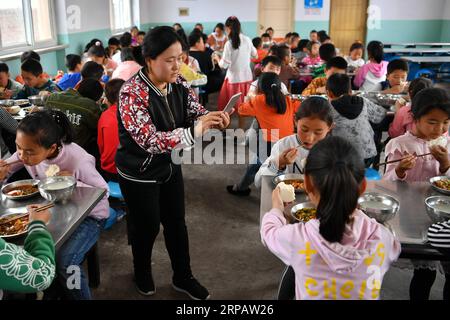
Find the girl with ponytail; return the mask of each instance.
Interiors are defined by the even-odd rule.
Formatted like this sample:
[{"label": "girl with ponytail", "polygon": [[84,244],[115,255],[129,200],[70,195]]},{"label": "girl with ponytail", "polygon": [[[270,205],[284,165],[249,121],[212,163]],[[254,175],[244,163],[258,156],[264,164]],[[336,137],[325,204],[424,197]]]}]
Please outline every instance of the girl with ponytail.
[{"label": "girl with ponytail", "polygon": [[[239,106],[248,92],[253,79],[253,75],[250,67],[251,59],[258,57],[257,51],[250,38],[242,34],[241,25],[237,17],[233,16],[227,19],[225,25],[225,31],[229,40],[225,43],[222,58],[219,58],[216,54],[214,57],[218,62],[221,69],[226,69],[226,76],[218,100],[218,109],[222,111],[232,96],[238,93],[242,93],[241,97],[236,106]],[[238,124],[241,129],[245,129],[245,122],[241,117]]]},{"label": "girl with ponytail", "polygon": [[305,188],[311,201],[317,208],[316,218],[305,223],[289,224],[284,214],[285,205],[281,199],[279,187],[274,190],[272,197],[273,209],[263,217],[261,225],[262,239],[266,246],[286,264],[291,266],[295,272],[295,293],[297,299],[365,299],[374,300],[378,299],[384,274],[400,254],[400,244],[387,228],[367,216],[357,208],[358,197],[365,191],[366,183],[364,176],[364,162],[351,143],[339,137],[329,137],[319,142],[310,152],[305,165]]},{"label": "girl with ponytail", "polygon": [[[74,138],[71,124],[65,114],[58,110],[33,112],[22,120],[18,126],[16,138],[17,152],[5,161],[0,159],[0,180],[4,180],[9,175],[25,167],[31,177],[40,180],[47,178],[46,172],[50,166],[57,166],[59,170],[58,176],[73,176],[77,181],[77,187],[94,187],[108,189],[107,184],[95,168],[95,158],[79,146],[72,142]],[[81,267],[86,254],[97,241],[105,221],[109,215],[108,194],[104,197],[78,227],[71,236],[58,251],[56,257],[56,270],[58,280],[63,288],[67,298],[81,300],[91,298],[89,287]],[[79,265],[81,272],[81,288],[77,290],[71,290],[67,288],[67,278],[71,275],[66,272],[69,265]],[[19,160],[20,164],[6,165]]]}]

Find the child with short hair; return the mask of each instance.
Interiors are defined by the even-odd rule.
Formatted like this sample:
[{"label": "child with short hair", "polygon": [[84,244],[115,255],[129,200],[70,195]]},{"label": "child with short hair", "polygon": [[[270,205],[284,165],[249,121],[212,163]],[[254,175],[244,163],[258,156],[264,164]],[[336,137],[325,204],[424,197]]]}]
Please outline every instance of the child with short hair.
[{"label": "child with short hair", "polygon": [[[272,210],[263,216],[261,224],[261,238],[266,247],[286,264],[292,267],[295,273],[295,297],[302,300],[345,299],[366,299],[375,300],[379,299],[383,278],[392,263],[398,258],[401,249],[400,244],[388,229],[366,215],[358,209],[358,198],[366,189],[365,171],[362,159],[351,143],[339,137],[329,137],[317,143],[309,153],[305,167],[305,189],[311,201],[317,209],[315,218],[305,223],[289,224],[290,218],[284,213],[285,207],[278,186],[272,193]],[[376,269],[376,277],[369,277]],[[341,193],[345,189],[345,196]]]},{"label": "child with short hair", "polygon": [[109,57],[112,57],[118,52],[116,51],[120,51],[120,40],[115,37],[111,37],[108,41],[108,46],[106,49],[107,53]]},{"label": "child with short hair", "polygon": [[367,99],[356,96],[352,96],[351,81],[349,77],[345,74],[334,74],[329,77],[326,86],[327,94],[333,107],[332,111],[335,127],[333,131],[333,135],[339,136],[351,142],[364,160],[366,167],[369,167],[372,163],[374,158],[377,154],[377,150],[374,139],[374,132],[372,128],[371,123],[377,124],[382,122],[386,115],[386,109],[373,103]]},{"label": "child with short hair", "polygon": [[262,43],[264,51],[265,50],[269,50],[271,46],[275,45],[274,44],[269,34],[267,33],[263,33],[261,36]]},{"label": "child with short hair", "polygon": [[[393,139],[387,144],[385,153],[387,161],[403,159],[399,162],[388,164],[383,179],[411,182],[420,181],[427,181],[434,176],[450,176],[450,161],[449,157],[450,143],[450,138],[445,134],[448,130],[450,119],[450,95],[445,90],[437,88],[428,88],[420,91],[413,99],[411,108],[415,125],[412,131],[408,131],[403,135]],[[410,300],[428,300],[431,288],[434,282],[438,265],[436,261],[428,261],[412,260],[415,270],[410,285]],[[450,264],[441,262],[446,280],[446,288],[450,283]],[[432,140],[438,140],[439,144],[431,143]],[[431,154],[432,155],[417,157],[417,155]]]},{"label": "child with short hair", "polygon": [[292,65],[291,64],[291,59],[292,55],[291,51],[289,47],[285,45],[281,45],[274,48],[276,51],[275,55],[279,58],[282,62],[280,77],[281,82],[287,87],[289,86],[289,80],[298,80],[300,76],[300,72],[298,68]]},{"label": "child with short hair", "polygon": [[404,93],[407,89],[407,79],[409,70],[409,66],[407,61],[403,59],[396,59],[388,63],[387,69],[387,77],[386,81],[382,82],[382,93],[387,94],[399,94]]},{"label": "child with short hair", "polygon": [[365,64],[365,60],[362,58],[364,54],[364,45],[360,42],[356,42],[351,45],[349,52],[349,55],[345,57],[346,60],[348,64],[348,66],[356,70],[360,68]]},{"label": "child with short hair", "polygon": [[318,32],[315,30],[311,30],[310,35],[310,41],[313,42],[317,42],[319,41]]},{"label": "child with short hair", "polygon": [[[72,176],[76,179],[78,187],[95,187],[108,190],[108,186],[95,167],[95,159],[79,146],[72,142],[73,135],[70,122],[62,112],[56,111],[39,111],[30,114],[21,121],[17,133],[16,141],[18,151],[6,161],[0,161],[0,165],[21,161],[13,165],[7,165],[7,171],[11,174],[24,167],[34,179],[43,179],[47,178],[45,173],[50,165],[58,165],[61,170],[57,175],[64,176]],[[63,287],[65,295],[70,299],[91,299],[88,283],[81,265],[85,258],[86,254],[97,241],[105,221],[109,215],[108,191],[105,196],[75,230],[65,243],[60,247],[56,255],[56,269],[58,282]],[[78,266],[81,273],[80,289],[68,287],[71,274],[67,271],[70,266]],[[1,181],[6,178],[5,172],[1,172],[0,177]]]},{"label": "child with short hair", "polygon": [[66,55],[66,66],[68,71],[61,79],[58,83],[58,85],[62,90],[66,90],[70,88],[74,88],[81,80],[81,75],[82,63],[81,56],[73,54]]},{"label": "child with short hair", "polygon": [[354,79],[354,85],[361,90],[367,92],[377,91],[381,91],[382,86],[381,83],[386,80],[387,67],[388,63],[387,61],[383,61],[384,53],[384,46],[381,42],[377,41],[371,41],[367,47],[369,62],[360,68],[357,72]]},{"label": "child with short hair", "polygon": [[[279,75],[281,71],[282,61],[276,56],[267,56],[262,60],[261,65],[261,73],[270,72],[276,73],[278,75]],[[254,97],[259,93],[258,88],[258,79],[252,83],[248,92],[247,97],[250,98]],[[284,83],[281,83],[281,90],[284,95],[288,95],[289,93],[287,88]]]},{"label": "child with short hair", "polygon": [[326,64],[329,61],[333,58],[337,56],[336,49],[334,45],[330,43],[326,43],[328,44],[322,44],[319,49],[319,54],[320,58],[323,62],[323,64],[319,67],[313,70],[313,78],[317,78],[326,76],[325,72]]},{"label": "child with short hair", "polygon": [[125,81],[121,79],[113,79],[106,84],[105,89],[106,102],[108,109],[102,113],[98,122],[98,132],[97,139],[100,155],[100,162],[102,171],[102,175],[106,181],[118,181],[118,174],[115,162],[115,157],[119,143],[118,123],[117,116],[117,104],[120,90]]},{"label": "child with short hair", "polygon": [[[34,59],[40,62],[41,58],[39,54],[36,52],[31,50],[29,51],[23,52],[20,58],[20,62],[21,64],[25,62],[26,60],[30,59]],[[20,84],[24,85],[25,83],[21,75],[20,74],[16,76],[15,81],[19,82]],[[44,71],[43,75],[45,78],[50,79],[50,76],[46,73]]]},{"label": "child with short hair", "polygon": [[137,40],[137,45],[135,46],[141,46],[143,45],[146,34],[147,33],[143,31],[139,31],[138,33]]},{"label": "child with short hair", "polygon": [[11,79],[10,78],[9,68],[7,64],[3,62],[0,61],[0,99],[10,99],[15,96],[17,95],[17,93],[23,89],[23,85]]},{"label": "child with short hair", "polygon": [[[395,114],[394,119],[389,128],[389,135],[391,138],[395,138],[404,134],[408,131],[410,131],[415,127],[413,117],[411,111],[411,103],[403,99],[399,99],[402,101],[397,101],[395,106],[397,110]],[[424,78],[417,78],[412,81],[408,87],[409,100],[412,101],[417,93],[424,89],[431,88],[433,87],[433,83],[430,79]]]},{"label": "child with short hair", "polygon": [[45,77],[42,67],[39,61],[32,59],[27,59],[21,66],[21,74],[23,79],[25,83],[24,87],[18,92],[14,99],[26,99],[31,96],[37,95],[41,92],[50,92],[48,93],[60,92],[61,90],[54,82]]},{"label": "child with short hair", "polygon": [[308,56],[303,59],[301,63],[307,66],[312,66],[321,65],[323,62],[319,54],[320,44],[321,43],[315,42],[309,42],[307,46]]},{"label": "child with short hair", "polygon": [[88,51],[88,55],[91,61],[93,61],[103,66],[106,71],[106,74],[110,77],[118,65],[114,60],[107,57],[106,52],[103,46],[93,45]]},{"label": "child with short hair", "polygon": [[257,49],[257,52],[258,58],[251,59],[251,61],[254,65],[255,64],[261,63],[261,62],[267,55],[267,51],[263,49],[262,40],[260,37],[256,37],[252,39],[253,46]]},{"label": "child with short hair", "polygon": [[345,74],[347,67],[347,63],[344,58],[340,57],[334,57],[328,61],[325,65],[325,77],[319,77],[314,79],[302,93],[303,96],[309,96],[313,95],[326,94],[326,87],[327,79],[332,75],[338,73]]}]

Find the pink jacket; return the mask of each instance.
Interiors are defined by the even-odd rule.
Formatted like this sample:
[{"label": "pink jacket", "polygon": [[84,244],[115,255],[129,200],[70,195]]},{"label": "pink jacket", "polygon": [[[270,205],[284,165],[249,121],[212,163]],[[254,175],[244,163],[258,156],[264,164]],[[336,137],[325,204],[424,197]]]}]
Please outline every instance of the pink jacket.
[{"label": "pink jacket", "polygon": [[[93,187],[102,188],[108,190],[108,185],[95,168],[95,160],[93,156],[89,154],[83,149],[75,143],[64,145],[56,158],[49,160],[45,160],[39,164],[34,166],[27,166],[20,163],[11,166],[10,172],[15,172],[24,167],[33,179],[45,179],[46,177],[45,171],[53,164],[58,165],[62,171],[67,171],[71,172],[77,181],[77,187]],[[89,215],[90,216],[98,220],[109,218],[109,211],[108,192],[104,197],[91,212]],[[10,163],[19,159],[17,152],[6,161]]]},{"label": "pink jacket", "polygon": [[115,70],[112,75],[112,79],[117,79],[115,78],[121,79],[125,81],[127,81],[138,72],[143,67],[134,61],[123,61],[125,62],[121,62]]},{"label": "pink jacket", "polygon": [[[398,163],[389,164],[386,168],[386,172],[383,179],[388,180],[400,180],[412,182],[415,181],[426,181],[433,177],[443,175],[450,176],[450,169],[444,174],[440,173],[438,161],[431,155],[428,156],[417,158],[415,167],[407,172],[405,178],[401,179],[397,176],[395,169]],[[385,151],[387,161],[396,160],[402,158],[405,151],[411,154],[420,155],[429,153],[428,141],[416,137],[410,132],[406,132],[405,134],[396,138],[391,140],[387,145]],[[450,139],[447,135],[447,149],[450,150]]]},{"label": "pink jacket", "polygon": [[322,64],[323,62],[319,56],[315,58],[310,57],[312,56],[306,56],[302,61],[303,64],[310,65],[310,66],[315,65]]},{"label": "pink jacket", "polygon": [[314,219],[306,223],[288,224],[282,213],[279,209],[273,209],[268,213],[262,219],[261,230],[262,240],[271,252],[281,259],[287,265],[291,265],[295,272],[296,299],[329,299],[337,300],[346,299],[359,299],[378,300],[382,281],[392,262],[396,261],[400,253],[400,244],[388,229],[358,210],[353,213],[353,222],[346,227],[343,239],[340,243],[330,243],[321,236],[319,232],[320,221]]},{"label": "pink jacket", "polygon": [[384,81],[386,78],[388,61],[383,61],[379,64],[371,62],[366,64],[360,68],[355,76],[354,83],[356,87],[361,88],[366,80],[367,76],[368,76],[369,72],[374,79],[373,80],[379,79],[376,81],[380,82]]},{"label": "pink jacket", "polygon": [[411,111],[411,105],[409,104],[399,109],[395,115],[393,122],[390,125],[389,131],[389,135],[391,138],[395,138],[404,134],[408,131],[414,130],[415,126],[413,118]]}]

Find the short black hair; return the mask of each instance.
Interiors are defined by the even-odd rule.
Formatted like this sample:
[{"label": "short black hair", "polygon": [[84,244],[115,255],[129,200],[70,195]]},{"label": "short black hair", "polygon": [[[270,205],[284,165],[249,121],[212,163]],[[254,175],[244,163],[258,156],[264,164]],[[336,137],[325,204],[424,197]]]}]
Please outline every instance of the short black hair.
[{"label": "short black hair", "polygon": [[280,66],[281,68],[282,63],[281,59],[279,57],[275,56],[267,56],[262,60],[261,64],[263,68],[269,64],[270,63],[274,64],[276,66]]},{"label": "short black hair", "polygon": [[292,32],[288,32],[285,36],[285,38],[292,37]]},{"label": "short black hair", "polygon": [[118,103],[119,96],[120,90],[123,85],[125,81],[121,79],[111,79],[105,86],[105,95],[107,99],[111,105]]},{"label": "short black hair", "polygon": [[32,74],[37,77],[41,75],[43,73],[43,69],[41,64],[38,60],[32,59],[28,59],[22,63],[21,68],[22,71],[28,72]]},{"label": "short black hair", "polygon": [[311,30],[310,33],[310,34],[313,33],[317,33],[317,30],[313,29],[315,30]]},{"label": "short black hair", "polygon": [[74,54],[69,54],[66,56],[65,63],[65,64],[69,71],[71,71],[75,70],[76,66],[82,63],[82,61],[81,56]]},{"label": "short black hair", "polygon": [[146,35],[143,45],[143,55],[145,59],[149,58],[151,59],[155,59],[163,52],[168,48],[177,42],[181,45],[183,40],[175,31],[172,27],[164,26],[152,28]]},{"label": "short black hair", "polygon": [[417,120],[429,113],[434,109],[439,109],[446,113],[450,119],[450,97],[447,91],[443,89],[437,88],[430,88],[422,90],[416,94],[412,101],[411,109],[414,119]]},{"label": "short black hair", "polygon": [[262,39],[260,37],[256,37],[252,39],[253,46],[256,48],[257,48],[262,45]]},{"label": "short black hair", "polygon": [[120,43],[119,39],[118,39],[115,37],[111,37],[108,41],[108,45],[111,46],[111,45],[118,46],[120,45]]},{"label": "short black hair", "polygon": [[329,91],[336,97],[339,97],[343,95],[349,94],[351,89],[351,81],[350,77],[345,74],[334,74],[327,79],[326,89]]},{"label": "short black hair", "polygon": [[106,52],[103,46],[99,46],[95,45],[89,48],[88,53],[89,56],[102,57],[106,57]]},{"label": "short black hair", "polygon": [[387,67],[387,73],[388,75],[396,71],[397,70],[406,71],[404,72],[409,72],[409,66],[407,61],[403,59],[396,59],[389,62],[389,63]]},{"label": "short black hair", "polygon": [[144,31],[139,31],[138,34],[138,36],[145,36],[146,34],[146,32]]},{"label": "short black hair", "polygon": [[334,45],[330,43],[328,43],[320,46],[319,53],[320,57],[323,61],[327,62],[336,56],[336,49]]},{"label": "short black hair", "polygon": [[383,61],[384,53],[384,46],[382,42],[378,41],[372,41],[368,44],[367,48],[369,59],[373,59],[374,60],[378,63],[380,63]]},{"label": "short black hair", "polygon": [[334,67],[335,68],[343,70],[346,70],[348,66],[348,64],[346,60],[344,58],[340,57],[335,57],[331,59],[326,63],[326,69],[329,70]]},{"label": "short black hair", "polygon": [[86,78],[81,81],[79,85],[77,90],[82,97],[88,98],[94,101],[97,101],[102,97],[103,93],[103,87],[99,81],[95,79],[91,78]]},{"label": "short black hair", "polygon": [[0,73],[9,73],[9,68],[7,64],[5,62],[1,61],[0,62]]},{"label": "short black hair", "polygon": [[355,50],[360,49],[364,50],[364,46],[363,44],[359,42],[356,42],[352,44],[350,48],[350,52],[351,52]]},{"label": "short black hair", "polygon": [[318,37],[320,42],[323,43],[325,40],[330,39],[326,31],[324,30],[322,30],[318,32]]},{"label": "short black hair", "polygon": [[300,37],[299,33],[295,32],[294,31],[291,35],[292,38],[300,38]]},{"label": "short black hair", "polygon": [[267,37],[270,38],[270,35],[267,33],[263,33],[261,36],[261,38]]},{"label": "short black hair", "polygon": [[283,61],[287,57],[288,57],[291,51],[291,50],[288,46],[284,45],[278,45],[275,50],[276,54],[275,55]]},{"label": "short black hair", "polygon": [[130,32],[125,32],[120,38],[119,40],[122,47],[130,47],[132,43],[132,36]]},{"label": "short black hair", "polygon": [[81,71],[81,75],[83,79],[85,79],[92,78],[96,80],[100,80],[104,74],[104,70],[103,66],[93,61],[87,61],[83,66]]},{"label": "short black hair", "polygon": [[301,107],[297,111],[295,115],[295,121],[297,121],[306,118],[316,118],[321,120],[327,123],[327,125],[331,127],[334,121],[332,111],[332,107],[330,103],[327,99],[320,97],[311,96],[302,102]]},{"label": "short black hair", "polygon": [[301,51],[303,51],[304,48],[307,48],[308,44],[310,41],[307,39],[304,39],[300,40],[300,41],[298,45],[298,49]]},{"label": "short black hair", "polygon": [[411,81],[409,86],[408,88],[408,92],[411,99],[413,99],[421,90],[434,87],[433,86],[433,81],[427,78],[421,77],[415,79]]},{"label": "short black hair", "polygon": [[33,59],[39,61],[41,60],[41,58],[39,54],[34,51],[30,50],[32,51],[27,51],[22,53],[20,60],[21,62],[22,63],[29,59]]},{"label": "short black hair", "polygon": [[189,47],[192,47],[196,45],[200,40],[201,39],[203,39],[203,35],[202,34],[198,29],[194,29],[194,31],[192,31],[188,38],[188,43]]}]

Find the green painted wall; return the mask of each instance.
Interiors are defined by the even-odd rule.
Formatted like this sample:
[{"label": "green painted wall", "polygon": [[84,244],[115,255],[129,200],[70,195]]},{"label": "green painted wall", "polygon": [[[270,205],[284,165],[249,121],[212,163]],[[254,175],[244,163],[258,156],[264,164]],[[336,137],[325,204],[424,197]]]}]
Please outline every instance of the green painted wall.
[{"label": "green painted wall", "polygon": [[[251,38],[255,38],[258,34],[257,29],[257,25],[258,25],[256,21],[241,21],[242,30],[244,34]],[[141,24],[141,29],[145,31],[149,30],[149,29],[154,27],[163,25],[172,26],[174,23],[165,22],[163,23],[147,23]],[[208,34],[212,33],[214,28],[219,21],[215,22],[202,22],[204,29],[204,34]],[[187,35],[193,30],[196,23],[181,23]]]},{"label": "green painted wall", "polygon": [[322,30],[329,32],[329,21],[327,20],[325,21],[296,21],[295,24],[295,32],[299,33],[301,38],[304,39],[309,39],[310,31],[313,30],[321,31]]},{"label": "green painted wall", "polygon": [[378,40],[384,42],[437,42],[441,42],[442,24],[442,20],[411,20],[407,21],[403,20],[383,20],[381,23],[381,29],[377,30],[368,30],[367,35],[367,42],[374,40]]},{"label": "green painted wall", "polygon": [[450,42],[450,20],[443,20],[442,23],[442,28],[441,41],[444,42]]}]

